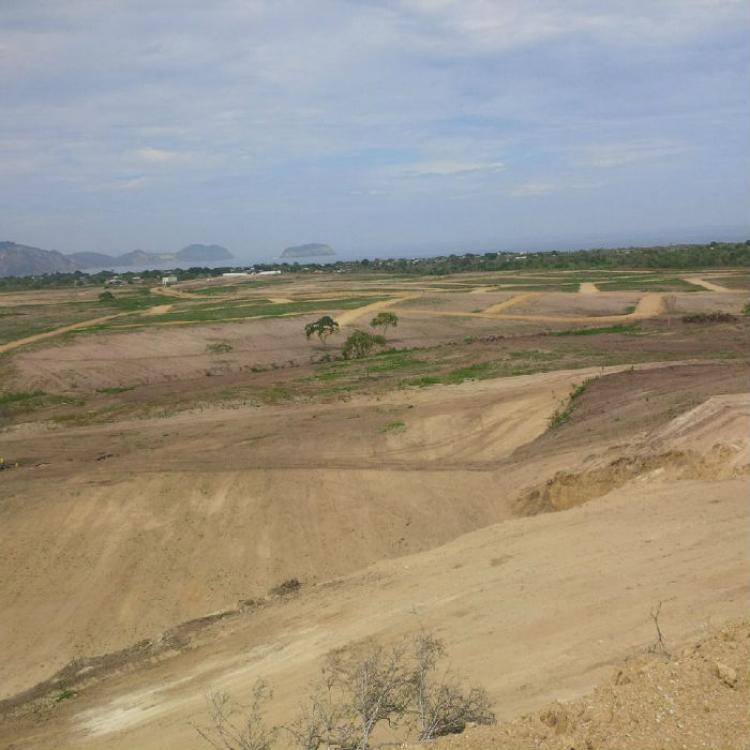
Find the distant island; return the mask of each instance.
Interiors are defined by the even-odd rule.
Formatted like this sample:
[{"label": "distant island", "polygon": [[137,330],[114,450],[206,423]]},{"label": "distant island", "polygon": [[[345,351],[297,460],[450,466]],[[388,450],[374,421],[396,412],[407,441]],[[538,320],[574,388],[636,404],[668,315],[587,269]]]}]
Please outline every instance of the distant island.
[{"label": "distant island", "polygon": [[328,244],[314,243],[310,243],[288,247],[281,253],[281,258],[300,258],[330,256],[336,255],[335,251]]},{"label": "distant island", "polygon": [[232,253],[225,247],[217,245],[192,244],[175,253],[151,253],[140,250],[136,250],[117,256],[94,252],[82,252],[63,254],[55,250],[46,250],[13,242],[0,242],[0,277],[38,275],[61,272],[70,272],[92,268],[106,268],[204,262],[213,262],[234,259]]}]

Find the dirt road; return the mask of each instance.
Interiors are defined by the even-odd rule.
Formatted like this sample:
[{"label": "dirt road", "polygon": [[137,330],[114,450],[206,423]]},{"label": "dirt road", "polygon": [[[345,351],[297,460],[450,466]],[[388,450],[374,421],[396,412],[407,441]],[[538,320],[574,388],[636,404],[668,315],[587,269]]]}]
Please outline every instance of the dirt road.
[{"label": "dirt road", "polygon": [[406,300],[417,298],[423,295],[415,293],[415,294],[402,295],[398,297],[373,303],[354,309],[345,311],[340,314],[337,319],[339,324],[343,326],[351,325],[362,318],[374,314]]},{"label": "dirt road", "polygon": [[707,280],[701,277],[685,277],[686,281],[694,285],[702,287],[710,291],[722,293],[731,293],[736,291]]},{"label": "dirt road", "polygon": [[579,294],[591,295],[592,294],[599,294],[600,292],[599,288],[594,283],[588,282],[582,282],[579,287]]},{"label": "dirt road", "polygon": [[31,344],[61,335],[62,334],[91,326],[97,325],[116,318],[133,314],[129,311],[90,319],[42,333],[37,334],[12,341],[4,344],[0,344],[0,354]]}]

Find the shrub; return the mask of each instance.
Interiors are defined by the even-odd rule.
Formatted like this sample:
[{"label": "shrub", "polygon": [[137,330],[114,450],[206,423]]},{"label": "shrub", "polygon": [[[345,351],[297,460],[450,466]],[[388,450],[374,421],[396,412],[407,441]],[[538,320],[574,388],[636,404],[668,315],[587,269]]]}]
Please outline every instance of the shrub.
[{"label": "shrub", "polygon": [[219,342],[215,343],[208,344],[206,348],[208,352],[217,353],[227,353],[233,350],[233,347],[229,344],[225,342]]},{"label": "shrub", "polygon": [[732,314],[724,312],[715,312],[711,313],[701,313],[686,315],[681,318],[682,322],[690,324],[695,323],[729,323],[737,321],[737,317]]},{"label": "shrub", "polygon": [[357,359],[365,357],[369,354],[375,346],[385,346],[385,338],[381,335],[374,335],[362,330],[357,329],[348,337],[342,349],[342,356],[346,359]]},{"label": "shrub", "polygon": [[[445,644],[429,632],[423,631],[388,647],[370,639],[349,648],[335,650],[328,655],[322,667],[320,680],[296,719],[284,728],[291,737],[295,746],[304,750],[336,747],[342,750],[369,750],[373,734],[381,724],[387,724],[391,731],[403,727],[403,739],[411,734],[421,741],[462,732],[469,723],[493,724],[495,720],[486,691],[478,687],[464,687],[450,672],[438,669],[445,654]],[[209,694],[211,726],[207,729],[196,728],[202,738],[219,750],[271,750],[279,728],[267,728],[263,721],[262,706],[272,696],[265,683],[256,683],[252,705],[244,718],[236,721],[229,697],[221,693]]]}]

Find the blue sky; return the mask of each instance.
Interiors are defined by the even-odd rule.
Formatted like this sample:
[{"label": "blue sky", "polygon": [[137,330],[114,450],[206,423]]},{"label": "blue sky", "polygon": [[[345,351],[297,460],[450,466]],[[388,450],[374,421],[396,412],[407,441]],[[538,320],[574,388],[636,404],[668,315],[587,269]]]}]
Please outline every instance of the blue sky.
[{"label": "blue sky", "polygon": [[175,250],[192,241],[224,244],[242,258],[270,257],[291,243],[326,242],[348,255],[636,243],[654,240],[750,237],[750,4],[741,0],[143,0],[0,0],[0,238],[67,251]]}]

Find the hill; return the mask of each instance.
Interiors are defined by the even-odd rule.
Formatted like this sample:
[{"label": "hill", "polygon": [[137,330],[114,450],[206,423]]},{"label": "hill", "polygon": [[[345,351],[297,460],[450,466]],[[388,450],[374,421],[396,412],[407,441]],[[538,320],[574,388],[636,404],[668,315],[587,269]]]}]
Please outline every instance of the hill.
[{"label": "hill", "polygon": [[0,243],[0,277],[11,276],[23,276],[50,273],[75,271],[77,267],[73,261],[58,251],[51,251],[7,241]]},{"label": "hill", "polygon": [[51,251],[7,241],[0,243],[0,277],[40,275],[94,268],[109,268],[125,266],[158,266],[165,263],[174,264],[185,262],[215,261],[232,259],[234,257],[227,248],[217,245],[191,244],[176,253],[151,253],[139,249],[117,256],[113,256],[96,252],[78,252],[66,255],[56,251]]},{"label": "hill", "polygon": [[316,243],[309,243],[296,246],[287,247],[282,253],[280,257],[285,258],[317,257],[328,256],[332,256],[336,254],[332,247],[326,244]]},{"label": "hill", "polygon": [[103,267],[118,265],[117,259],[103,253],[91,252],[78,252],[64,256],[74,263],[77,269],[81,269]]}]

